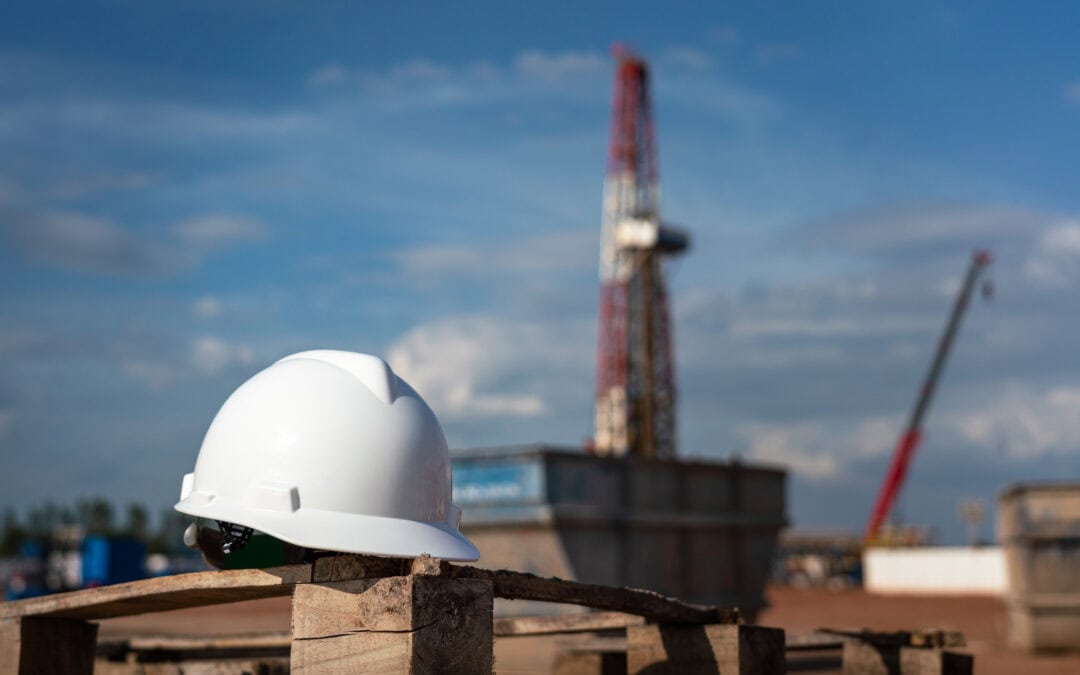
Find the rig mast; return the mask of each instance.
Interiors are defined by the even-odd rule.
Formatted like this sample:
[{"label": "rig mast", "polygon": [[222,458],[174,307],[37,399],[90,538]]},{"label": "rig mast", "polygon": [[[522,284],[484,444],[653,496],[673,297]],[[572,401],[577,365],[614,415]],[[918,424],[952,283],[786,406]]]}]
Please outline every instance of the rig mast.
[{"label": "rig mast", "polygon": [[647,63],[617,45],[613,51],[617,59],[608,163],[604,188],[599,272],[601,285],[596,383],[594,449],[597,454],[673,458],[676,450],[675,398],[676,393],[670,322],[662,257],[684,252],[689,247],[689,235],[659,222],[659,182]]}]

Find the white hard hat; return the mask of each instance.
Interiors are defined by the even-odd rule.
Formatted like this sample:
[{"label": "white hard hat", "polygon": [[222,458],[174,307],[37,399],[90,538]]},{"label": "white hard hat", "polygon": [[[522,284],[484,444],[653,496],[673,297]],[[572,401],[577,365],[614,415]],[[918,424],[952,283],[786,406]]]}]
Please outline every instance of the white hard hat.
[{"label": "white hard hat", "polygon": [[288,356],[260,372],[239,387],[222,406],[204,438],[193,473],[184,475],[178,512],[250,528],[299,546],[312,549],[404,557],[431,556],[448,560],[477,560],[479,551],[459,532],[460,509],[452,503],[451,467],[445,438],[435,415],[421,397],[380,358],[365,354],[319,349]]}]

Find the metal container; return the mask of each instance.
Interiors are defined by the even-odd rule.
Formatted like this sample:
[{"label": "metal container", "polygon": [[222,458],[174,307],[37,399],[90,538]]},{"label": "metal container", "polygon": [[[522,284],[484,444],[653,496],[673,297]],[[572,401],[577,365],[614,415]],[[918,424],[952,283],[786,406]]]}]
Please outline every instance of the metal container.
[{"label": "metal container", "polygon": [[1015,484],[1000,494],[998,506],[998,537],[1004,548],[1008,580],[1007,602],[1008,612],[1008,639],[1011,646],[1032,651],[1080,650],[1080,483]]},{"label": "metal container", "polygon": [[[458,451],[453,454],[454,500],[463,510],[462,530],[481,549],[480,565],[491,568],[506,568],[592,583],[649,589],[693,602],[740,607],[751,619],[765,604],[763,589],[772,565],[779,530],[785,525],[785,470],[736,462],[683,461],[601,457],[543,446]],[[507,615],[559,610],[516,601],[497,605],[496,611]]]},{"label": "metal container", "polygon": [[114,584],[142,579],[147,576],[145,569],[146,548],[143,542],[134,538],[122,537],[87,536],[83,542],[81,554],[82,587],[90,587]]}]

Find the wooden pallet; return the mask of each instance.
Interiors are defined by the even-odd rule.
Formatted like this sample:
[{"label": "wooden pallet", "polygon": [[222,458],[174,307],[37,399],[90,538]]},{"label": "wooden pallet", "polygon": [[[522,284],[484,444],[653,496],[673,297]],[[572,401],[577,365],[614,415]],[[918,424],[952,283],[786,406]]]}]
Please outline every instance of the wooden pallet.
[{"label": "wooden pallet", "polygon": [[[689,604],[645,590],[612,588],[509,571],[493,571],[431,559],[402,560],[352,555],[322,557],[313,563],[258,570],[215,571],[158,578],[0,604],[0,675],[34,673],[93,673],[96,648],[96,620],[278,596],[292,596],[291,634],[287,636],[289,670],[296,674],[361,673],[492,673],[494,637],[625,630],[626,644],[620,673],[785,673],[785,638],[783,630],[741,624],[735,610]],[[585,614],[492,620],[494,597],[580,605],[602,611]],[[917,675],[950,671],[903,670]],[[189,644],[184,649],[199,651],[209,646]]]}]

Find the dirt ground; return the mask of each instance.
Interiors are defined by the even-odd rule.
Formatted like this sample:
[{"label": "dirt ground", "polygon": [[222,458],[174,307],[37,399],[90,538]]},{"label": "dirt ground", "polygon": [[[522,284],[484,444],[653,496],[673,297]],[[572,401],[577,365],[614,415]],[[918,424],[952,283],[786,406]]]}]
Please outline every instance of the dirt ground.
[{"label": "dirt ground", "polygon": [[[975,655],[976,674],[1001,675],[1016,673],[1027,675],[1070,675],[1080,673],[1080,654],[1031,656],[1008,650],[1005,646],[1005,606],[999,598],[977,597],[873,596],[858,590],[832,592],[821,589],[770,588],[768,594],[771,606],[759,616],[760,624],[784,628],[790,634],[808,633],[818,628],[893,630],[933,628],[963,631],[968,643],[967,651]],[[289,631],[289,598],[276,598],[220,606],[108,620],[101,623],[101,639],[134,635],[181,635],[285,632]],[[572,644],[574,640],[564,637],[546,638],[513,638],[496,640],[496,672],[507,674],[549,673],[557,651]]]},{"label": "dirt ground", "polygon": [[807,633],[819,628],[890,630],[905,630],[929,628],[962,631],[967,642],[965,651],[975,656],[975,672],[981,675],[1002,675],[1019,673],[1023,675],[1074,675],[1080,673],[1080,652],[1069,655],[1028,655],[1009,650],[1005,644],[1006,618],[1005,605],[1001,599],[981,596],[889,596],[871,595],[859,590],[832,592],[822,589],[800,589],[775,587],[768,590],[768,597],[772,606],[760,614],[759,623],[783,628],[790,633]]}]

